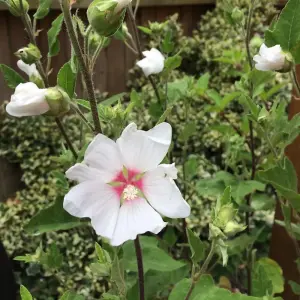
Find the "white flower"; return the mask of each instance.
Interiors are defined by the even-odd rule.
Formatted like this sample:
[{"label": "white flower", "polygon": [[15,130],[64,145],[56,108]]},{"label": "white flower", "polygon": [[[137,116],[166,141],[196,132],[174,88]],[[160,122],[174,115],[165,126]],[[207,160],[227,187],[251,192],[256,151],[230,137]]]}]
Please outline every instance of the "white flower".
[{"label": "white flower", "polygon": [[6,109],[7,113],[11,115],[16,117],[29,116],[40,115],[48,111],[50,108],[45,98],[46,89],[39,89],[36,84],[30,82],[22,83],[17,86],[14,93],[11,97],[11,101],[7,104]]},{"label": "white flower", "polygon": [[285,56],[282,50],[280,45],[277,45],[269,48],[264,44],[262,44],[260,48],[259,55],[255,55],[253,59],[256,62],[255,67],[257,70],[264,71],[273,71],[282,69],[285,63]]},{"label": "white flower", "polygon": [[149,51],[144,51],[143,54],[145,58],[137,62],[137,65],[142,69],[144,73],[147,77],[152,74],[157,74],[163,71],[165,58],[164,57],[160,51],[154,48],[153,48]]},{"label": "white flower", "polygon": [[30,65],[25,63],[21,60],[18,60],[17,63],[17,65],[21,71],[22,70],[25,73],[30,77],[33,76],[40,77],[39,71],[38,73],[35,63]]},{"label": "white flower", "polygon": [[168,123],[162,123],[148,131],[137,130],[136,124],[132,123],[124,129],[119,139],[116,142],[99,133],[87,148],[83,163],[78,163],[67,171],[66,175],[69,179],[78,181],[80,183],[71,189],[64,199],[64,208],[72,215],[82,218],[89,217],[91,222],[98,235],[109,239],[112,245],[117,246],[128,240],[134,240],[138,234],[142,234],[148,231],[158,234],[166,225],[160,214],[170,218],[183,218],[190,215],[190,207],[184,199],[174,181],[177,177],[177,170],[174,165],[159,164],[167,154],[171,141],[172,129]]},{"label": "white flower", "polygon": [[116,13],[120,12],[122,10],[129,5],[132,1],[133,0],[115,0],[117,3],[118,1],[118,3],[114,11]]}]

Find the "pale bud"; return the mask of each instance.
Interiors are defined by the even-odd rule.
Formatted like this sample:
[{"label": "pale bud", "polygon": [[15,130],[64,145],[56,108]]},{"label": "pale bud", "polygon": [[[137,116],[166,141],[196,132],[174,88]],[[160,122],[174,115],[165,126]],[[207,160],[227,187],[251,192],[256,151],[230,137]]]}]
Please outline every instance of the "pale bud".
[{"label": "pale bud", "polygon": [[45,96],[47,101],[50,108],[50,109],[47,113],[47,115],[54,116],[59,116],[69,111],[70,107],[70,99],[67,93],[58,87],[54,87],[52,88],[47,88]]}]

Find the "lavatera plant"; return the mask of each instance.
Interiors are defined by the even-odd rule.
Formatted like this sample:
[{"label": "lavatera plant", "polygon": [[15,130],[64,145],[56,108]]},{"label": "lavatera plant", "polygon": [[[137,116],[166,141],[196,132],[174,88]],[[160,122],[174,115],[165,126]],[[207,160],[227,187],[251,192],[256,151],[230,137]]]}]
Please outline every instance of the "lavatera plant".
[{"label": "lavatera plant", "polygon": [[[89,4],[86,25],[72,9],[73,1],[60,0],[61,14],[53,21],[48,33],[48,56],[44,59],[35,38],[44,32],[36,27],[51,9],[51,1],[42,1],[34,15],[28,15],[29,5],[25,0],[6,0],[6,4],[12,14],[23,21],[30,43],[14,52],[18,58],[17,67],[26,75],[26,79],[12,68],[1,63],[0,67],[9,88],[13,89],[5,111],[12,117],[39,117],[54,119],[64,140],[60,157],[53,158],[66,173],[55,170],[57,200],[37,213],[23,229],[40,237],[40,245],[35,253],[16,257],[20,261],[44,268],[48,275],[54,274],[59,278],[65,257],[51,237],[51,231],[66,231],[76,239],[77,227],[86,228],[95,244],[95,254],[85,253],[80,257],[91,257],[94,261],[86,272],[96,280],[102,293],[96,297],[108,300],[128,299],[211,300],[279,300],[285,286],[281,267],[256,246],[266,226],[257,229],[257,215],[267,207],[271,210],[276,199],[282,210],[285,221],[277,221],[294,241],[298,252],[299,226],[294,220],[299,220],[300,206],[296,172],[292,163],[285,155],[285,149],[299,135],[300,119],[299,114],[288,120],[286,113],[286,105],[276,96],[285,83],[273,86],[278,73],[290,73],[298,97],[300,97],[300,88],[295,69],[300,62],[300,0],[289,0],[279,16],[265,32],[265,36],[252,38],[252,20],[257,8],[256,0],[250,2],[247,15],[242,7],[234,6],[231,1],[222,1],[224,17],[244,42],[245,48],[228,50],[221,58],[212,57],[212,61],[218,61],[233,65],[236,81],[230,95],[210,88],[210,74],[200,74],[195,78],[188,76],[174,80],[183,61],[180,51],[176,50],[172,30],[165,30],[163,39],[155,35],[167,24],[151,24],[147,27],[139,27],[135,23],[139,0],[133,10],[131,0],[94,0]],[[140,73],[149,84],[138,92],[134,90],[104,99],[94,88],[94,68],[100,53],[114,37],[120,40],[136,55],[136,65]],[[209,115],[217,124],[208,125],[211,131],[217,131],[229,154],[222,164],[224,168],[211,177],[199,178],[197,160],[189,146],[199,138],[197,124],[189,119],[191,110],[199,110],[198,117],[207,120]],[[56,74],[56,84],[49,85],[53,57],[59,54],[59,33],[65,26],[71,48],[70,58]],[[196,217],[195,203],[206,196],[212,205],[208,228],[202,232],[189,228]],[[64,126],[67,121],[66,114],[75,114],[83,124],[77,128],[79,139],[70,136]],[[73,291],[57,290],[56,299],[94,299],[94,295],[86,295],[85,290]],[[22,300],[39,298],[38,289],[21,285],[20,292]],[[140,45],[139,30],[155,39],[157,48]],[[237,125],[227,116],[230,108],[238,110],[240,118]],[[289,284],[295,294],[299,295],[300,283],[290,280]],[[184,151],[179,160],[177,145],[182,143]],[[137,114],[145,116],[145,122],[133,120]],[[146,92],[151,104],[142,102]],[[208,149],[196,155],[204,156],[212,149]],[[51,238],[51,246],[44,245],[47,238]],[[76,280],[76,274],[69,274],[71,280]],[[196,103],[206,103],[200,110]],[[81,90],[75,86],[80,81]],[[220,125],[225,120],[229,126]],[[295,269],[300,267],[297,259]]]}]

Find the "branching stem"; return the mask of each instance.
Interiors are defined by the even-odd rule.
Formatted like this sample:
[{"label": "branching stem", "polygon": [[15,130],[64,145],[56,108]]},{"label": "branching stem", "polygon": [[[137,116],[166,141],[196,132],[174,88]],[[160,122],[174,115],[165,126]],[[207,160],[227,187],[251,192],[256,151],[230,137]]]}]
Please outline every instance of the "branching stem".
[{"label": "branching stem", "polygon": [[72,17],[70,11],[70,5],[68,0],[61,0],[61,7],[64,17],[64,19],[67,31],[76,56],[78,60],[79,67],[82,73],[86,86],[88,99],[90,103],[91,109],[95,130],[95,134],[101,133],[101,127],[98,115],[97,104],[92,77],[92,74],[90,74],[89,69],[85,61],[83,53],[78,40],[73,26]]}]

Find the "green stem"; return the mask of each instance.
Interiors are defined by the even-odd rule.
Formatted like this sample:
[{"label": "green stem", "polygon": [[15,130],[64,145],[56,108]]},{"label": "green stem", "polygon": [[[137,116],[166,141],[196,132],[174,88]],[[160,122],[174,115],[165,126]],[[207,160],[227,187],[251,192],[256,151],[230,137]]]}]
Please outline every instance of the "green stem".
[{"label": "green stem", "polygon": [[84,56],[75,32],[74,30],[71,13],[70,12],[70,7],[69,0],[61,0],[61,7],[64,17],[64,19],[67,31],[76,56],[78,60],[79,67],[82,73],[86,86],[88,99],[90,103],[91,109],[95,130],[95,134],[101,133],[101,127],[98,115],[97,104],[92,77],[89,71],[88,67],[85,62]]},{"label": "green stem", "polygon": [[58,117],[56,117],[55,120],[57,124],[57,125],[61,132],[67,144],[69,149],[72,153],[75,159],[79,158],[78,157],[77,152],[73,146],[73,145],[70,139],[69,138],[68,134],[66,132],[62,123]]},{"label": "green stem", "polygon": [[70,104],[71,106],[74,110],[80,117],[82,119],[83,123],[85,123],[88,128],[93,132],[94,132],[94,129],[90,122],[89,122],[81,111],[75,104],[71,102]]},{"label": "green stem", "polygon": [[291,77],[292,77],[293,84],[296,90],[298,96],[300,96],[300,85],[298,81],[296,71],[294,67],[291,73]]},{"label": "green stem", "polygon": [[186,297],[185,296],[185,300],[189,300],[196,285],[196,284],[202,275],[206,272],[211,261],[214,255],[216,246],[216,239],[213,239],[212,242],[211,246],[210,251],[206,259],[201,268],[199,273],[194,276],[192,276],[192,283]]}]

